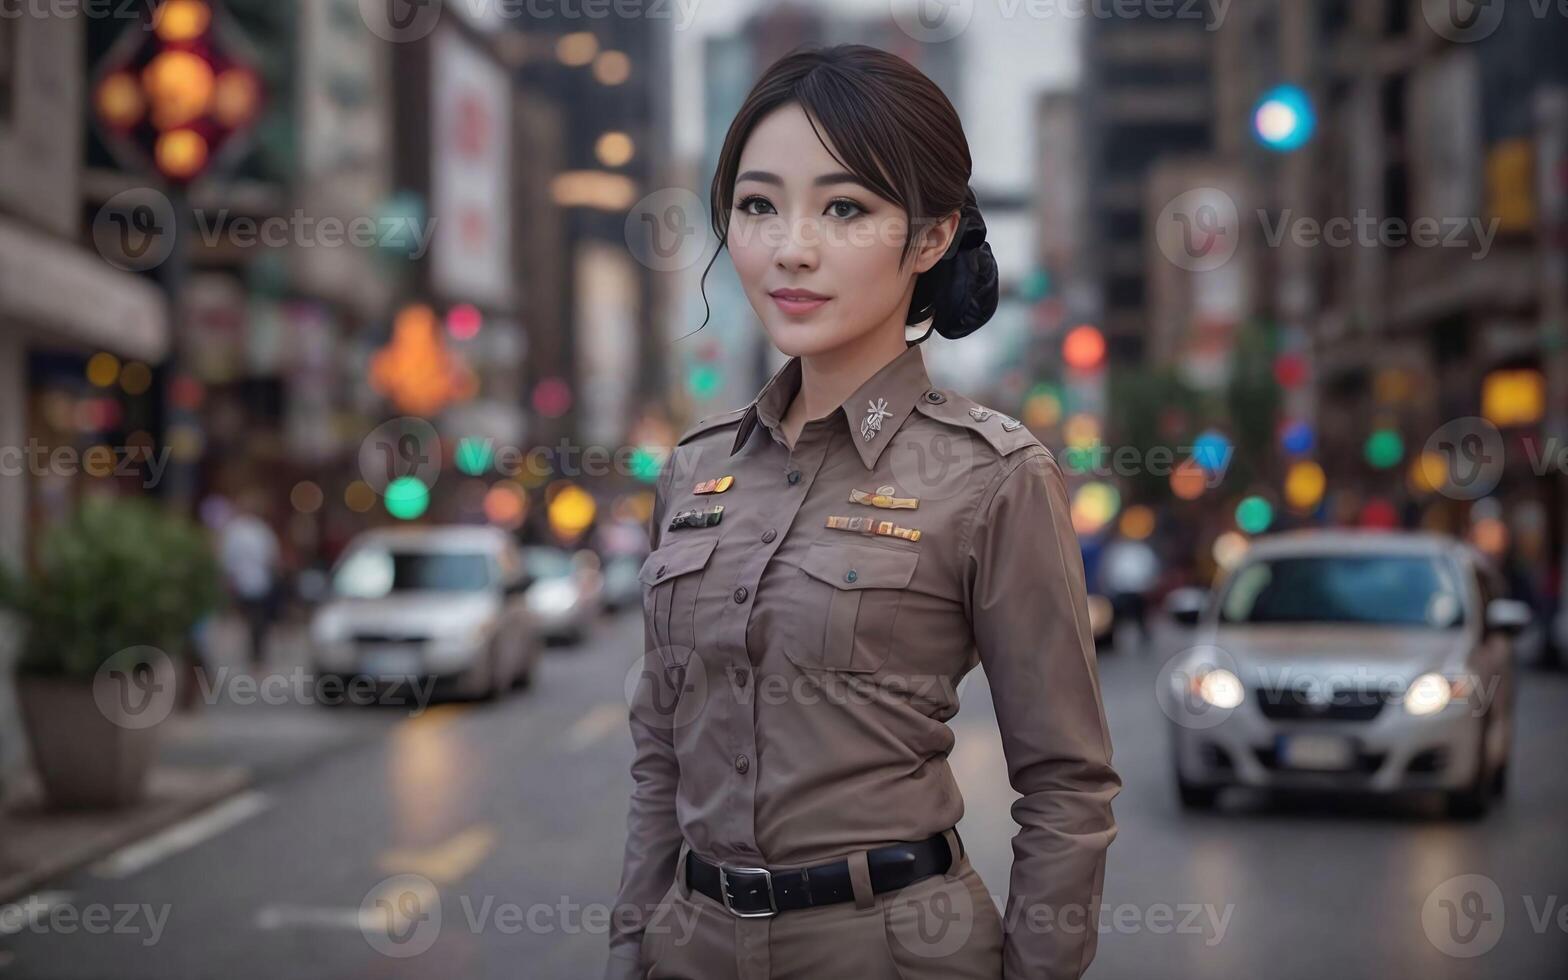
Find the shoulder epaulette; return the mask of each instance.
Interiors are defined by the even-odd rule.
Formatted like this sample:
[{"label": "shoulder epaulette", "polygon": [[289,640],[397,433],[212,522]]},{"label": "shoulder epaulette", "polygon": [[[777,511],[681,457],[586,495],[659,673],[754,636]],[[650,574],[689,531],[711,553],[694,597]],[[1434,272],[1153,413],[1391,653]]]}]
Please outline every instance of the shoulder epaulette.
[{"label": "shoulder epaulette", "polygon": [[734,410],[700,419],[686,430],[677,441],[677,445],[685,444],[701,434],[729,423],[737,421],[745,414],[748,407],[744,406]]},{"label": "shoulder epaulette", "polygon": [[938,403],[924,397],[917,402],[918,410],[929,417],[970,430],[985,440],[1001,455],[1005,456],[1030,446],[1043,446],[1035,435],[1020,420],[981,405],[966,397],[949,390],[939,389],[945,397]]}]

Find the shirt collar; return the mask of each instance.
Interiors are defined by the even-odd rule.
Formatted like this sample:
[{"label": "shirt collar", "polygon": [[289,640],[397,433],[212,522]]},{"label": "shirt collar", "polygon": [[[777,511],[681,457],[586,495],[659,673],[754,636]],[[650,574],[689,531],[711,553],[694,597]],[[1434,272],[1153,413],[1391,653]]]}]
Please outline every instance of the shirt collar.
[{"label": "shirt collar", "polygon": [[[882,451],[913,410],[916,403],[931,387],[920,344],[913,344],[886,364],[869,378],[835,410],[848,427],[851,440],[867,470],[873,469]],[[766,383],[742,416],[731,450],[733,456],[746,443],[759,420],[771,430],[776,430],[800,386],[802,373],[800,358],[793,355]]]}]

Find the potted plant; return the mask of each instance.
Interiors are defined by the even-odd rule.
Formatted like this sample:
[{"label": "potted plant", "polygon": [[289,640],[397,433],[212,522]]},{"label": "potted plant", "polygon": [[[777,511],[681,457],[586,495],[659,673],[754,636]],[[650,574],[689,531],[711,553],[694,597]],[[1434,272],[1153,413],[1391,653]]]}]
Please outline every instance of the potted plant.
[{"label": "potted plant", "polygon": [[35,767],[50,804],[58,808],[124,806],[140,800],[156,748],[156,729],[174,706],[177,664],[187,656],[190,629],[220,599],[220,574],[204,534],[193,522],[139,499],[99,498],[86,500],[71,518],[49,528],[40,539],[33,566],[21,575],[0,574],[0,606],[16,615],[22,632],[17,667],[17,696]]}]

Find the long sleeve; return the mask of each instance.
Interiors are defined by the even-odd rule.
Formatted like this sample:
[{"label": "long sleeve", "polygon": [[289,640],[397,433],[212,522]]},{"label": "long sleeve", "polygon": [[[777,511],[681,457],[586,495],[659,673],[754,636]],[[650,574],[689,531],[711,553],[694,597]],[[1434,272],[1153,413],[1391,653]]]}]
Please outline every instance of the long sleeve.
[{"label": "long sleeve", "polygon": [[1005,911],[1004,980],[1063,980],[1080,977],[1095,956],[1106,853],[1117,832],[1111,804],[1123,784],[1111,764],[1112,750],[1100,692],[1081,555],[1071,521],[1066,485],[1057,461],[1042,446],[1018,451],[979,504],[969,535],[965,573],[973,634],[992,695],[1011,785],[1022,796],[1011,809],[1019,830],[1013,838],[1013,862]]},{"label": "long sleeve", "polygon": [[[633,779],[621,882],[611,918],[608,961],[604,980],[636,980],[645,974],[647,965],[639,963],[639,949],[646,922],[672,881],[682,839],[676,815],[676,796],[679,779],[679,767],[667,714],[656,710],[654,705],[671,703],[678,693],[670,687],[668,676],[656,663],[657,645],[644,617],[644,664],[632,699],[628,722],[636,751],[630,769]],[[651,550],[659,546],[671,465],[667,466],[657,485],[649,532]]]}]

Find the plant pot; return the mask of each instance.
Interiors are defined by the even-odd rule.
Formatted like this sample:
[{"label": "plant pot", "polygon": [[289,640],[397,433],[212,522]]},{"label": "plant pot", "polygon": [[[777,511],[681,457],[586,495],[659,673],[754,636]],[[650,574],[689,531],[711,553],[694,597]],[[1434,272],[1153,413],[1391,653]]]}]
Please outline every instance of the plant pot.
[{"label": "plant pot", "polygon": [[17,677],[17,695],[34,765],[49,805],[56,809],[108,809],[132,805],[143,799],[147,774],[156,756],[159,728],[174,705],[175,667],[171,660],[160,657],[131,675],[118,671],[102,671],[93,679],[24,675]]}]

